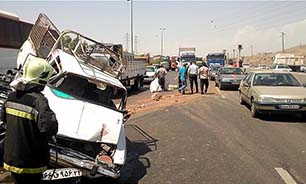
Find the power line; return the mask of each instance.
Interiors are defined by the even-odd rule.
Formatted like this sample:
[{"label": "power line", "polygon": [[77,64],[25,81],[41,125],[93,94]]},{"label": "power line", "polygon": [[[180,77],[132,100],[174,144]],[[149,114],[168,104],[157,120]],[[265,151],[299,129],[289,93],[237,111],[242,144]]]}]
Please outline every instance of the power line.
[{"label": "power line", "polygon": [[[274,12],[268,14],[264,12],[261,12],[257,13],[261,15],[257,16],[251,16],[255,18],[250,18],[246,19],[243,21],[237,21],[231,24],[228,24],[224,26],[220,29],[215,30],[209,32],[218,32],[235,29],[240,26],[244,25],[257,23],[261,21],[259,20],[266,20],[264,21],[265,23],[264,24],[260,24],[260,26],[265,26],[270,22],[277,22],[286,20],[286,18],[295,17],[299,15],[305,15],[306,18],[306,16],[305,12],[303,8],[302,9],[299,3],[299,9],[292,6],[293,8],[289,8],[288,9],[289,5],[293,5],[291,2],[291,4],[287,2],[286,4],[282,4],[282,6],[278,6],[273,9],[269,9],[269,12]],[[280,12],[276,10],[278,10],[283,10]],[[305,2],[303,5],[306,7]],[[274,18],[269,18],[271,17],[276,17]],[[295,6],[297,5],[295,4],[294,4]],[[293,9],[295,10],[293,11],[292,9]],[[284,6],[283,8],[281,7]]]}]

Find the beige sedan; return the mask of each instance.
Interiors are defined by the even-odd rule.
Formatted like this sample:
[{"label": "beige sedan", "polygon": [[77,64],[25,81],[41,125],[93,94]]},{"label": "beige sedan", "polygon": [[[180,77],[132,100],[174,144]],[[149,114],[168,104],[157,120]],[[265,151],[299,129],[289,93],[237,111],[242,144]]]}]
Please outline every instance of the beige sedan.
[{"label": "beige sedan", "polygon": [[249,104],[251,108],[251,114],[253,117],[257,117],[259,113],[281,112],[282,113],[300,113],[304,116],[306,112],[306,89],[292,74],[288,72],[272,71],[255,71],[248,74],[241,82],[239,88],[240,104]]}]

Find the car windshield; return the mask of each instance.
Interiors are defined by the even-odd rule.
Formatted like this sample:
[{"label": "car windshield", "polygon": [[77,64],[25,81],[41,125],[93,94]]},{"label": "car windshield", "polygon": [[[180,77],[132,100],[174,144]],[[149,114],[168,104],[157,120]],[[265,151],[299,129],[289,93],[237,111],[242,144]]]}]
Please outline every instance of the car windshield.
[{"label": "car windshield", "polygon": [[154,67],[146,67],[146,72],[154,72],[155,71]]},{"label": "car windshield", "polygon": [[68,73],[59,79],[51,82],[50,84],[58,90],[61,91],[54,94],[60,97],[83,99],[83,100],[100,105],[109,107],[115,109],[122,110],[124,107],[125,93],[122,89],[112,86],[100,81],[93,81],[92,79],[84,78],[80,76]]},{"label": "car windshield", "polygon": [[223,68],[221,72],[223,74],[244,74],[242,70],[239,68]]},{"label": "car windshield", "polygon": [[221,66],[215,65],[210,65],[210,70],[213,71],[217,71],[220,67]]},{"label": "car windshield", "polygon": [[278,68],[285,69],[289,69],[289,66],[287,65],[278,65]]},{"label": "car windshield", "polygon": [[161,62],[162,65],[168,65],[170,63],[166,62]]},{"label": "car windshield", "polygon": [[253,86],[300,86],[300,84],[291,74],[285,73],[265,73],[261,74],[256,74],[253,81]]}]

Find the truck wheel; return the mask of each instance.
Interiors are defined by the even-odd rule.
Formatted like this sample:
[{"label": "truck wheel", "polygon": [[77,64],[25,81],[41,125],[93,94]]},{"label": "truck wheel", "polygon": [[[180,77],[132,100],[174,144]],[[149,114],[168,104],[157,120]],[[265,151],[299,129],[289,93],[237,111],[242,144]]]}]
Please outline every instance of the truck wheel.
[{"label": "truck wheel", "polygon": [[132,89],[136,91],[137,90],[140,88],[140,83],[139,79],[136,79],[134,85],[133,84]]}]

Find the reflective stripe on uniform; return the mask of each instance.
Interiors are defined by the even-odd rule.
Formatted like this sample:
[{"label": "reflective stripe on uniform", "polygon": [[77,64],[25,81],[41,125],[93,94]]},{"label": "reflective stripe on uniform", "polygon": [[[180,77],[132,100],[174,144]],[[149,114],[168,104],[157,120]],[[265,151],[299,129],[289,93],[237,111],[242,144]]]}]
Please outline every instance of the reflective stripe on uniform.
[{"label": "reflective stripe on uniform", "polygon": [[47,166],[42,167],[38,168],[20,168],[8,165],[9,164],[4,163],[3,168],[6,170],[16,173],[21,174],[21,173],[24,174],[34,174],[43,173],[46,169],[47,171]]},{"label": "reflective stripe on uniform", "polygon": [[24,118],[28,119],[37,121],[38,112],[37,110],[29,106],[13,102],[7,102],[5,105],[6,109],[6,113],[23,118]]},{"label": "reflective stripe on uniform", "polygon": [[25,112],[9,108],[6,108],[6,113],[11,115],[19,117],[24,118],[31,120],[35,120],[36,122],[36,117],[32,114]]}]

